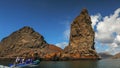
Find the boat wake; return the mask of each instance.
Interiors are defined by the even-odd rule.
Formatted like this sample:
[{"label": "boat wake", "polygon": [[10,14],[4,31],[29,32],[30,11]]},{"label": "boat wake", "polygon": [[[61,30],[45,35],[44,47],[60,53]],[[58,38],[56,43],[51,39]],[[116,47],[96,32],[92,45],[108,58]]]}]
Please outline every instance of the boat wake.
[{"label": "boat wake", "polygon": [[21,68],[19,67],[12,67],[1,65],[0,64],[0,68]]},{"label": "boat wake", "polygon": [[10,67],[2,65],[0,65],[0,68],[10,68]]}]

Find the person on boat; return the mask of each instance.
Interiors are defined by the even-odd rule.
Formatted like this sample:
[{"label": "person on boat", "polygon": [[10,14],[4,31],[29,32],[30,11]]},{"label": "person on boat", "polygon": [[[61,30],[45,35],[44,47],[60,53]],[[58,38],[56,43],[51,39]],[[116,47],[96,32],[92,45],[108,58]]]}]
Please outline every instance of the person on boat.
[{"label": "person on boat", "polygon": [[20,63],[20,57],[17,57],[15,61],[15,65],[16,64]]},{"label": "person on boat", "polygon": [[22,58],[20,57],[16,57],[16,59],[14,63],[14,66],[16,66],[16,65],[21,63],[22,62]]},{"label": "person on boat", "polygon": [[25,63],[25,56],[24,58],[23,56],[22,61],[21,63]]},{"label": "person on boat", "polygon": [[26,64],[30,64],[34,61],[30,58],[29,58],[28,59],[27,58],[25,62]]}]

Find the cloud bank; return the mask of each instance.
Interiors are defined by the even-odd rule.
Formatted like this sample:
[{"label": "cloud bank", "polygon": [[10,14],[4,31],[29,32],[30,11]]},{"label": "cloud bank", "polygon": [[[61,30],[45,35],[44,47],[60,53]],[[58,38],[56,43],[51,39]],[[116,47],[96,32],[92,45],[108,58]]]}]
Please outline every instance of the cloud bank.
[{"label": "cloud bank", "polygon": [[[92,27],[95,29],[96,29],[95,36],[95,41],[98,42],[100,42],[98,43],[104,45],[109,46],[108,49],[104,50],[107,51],[112,54],[116,54],[116,53],[120,52],[120,49],[117,48],[120,48],[120,8],[118,8],[118,9],[114,11],[114,13],[104,17],[103,16],[102,18],[100,13],[95,15],[92,15],[91,17],[93,24],[92,22]],[[96,28],[94,28],[95,27],[96,25]]]}]

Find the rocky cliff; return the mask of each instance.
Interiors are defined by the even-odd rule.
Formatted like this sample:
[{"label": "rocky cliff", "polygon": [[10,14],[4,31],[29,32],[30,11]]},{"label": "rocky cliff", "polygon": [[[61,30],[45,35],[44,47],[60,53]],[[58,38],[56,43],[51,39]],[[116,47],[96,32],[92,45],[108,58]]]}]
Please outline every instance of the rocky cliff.
[{"label": "rocky cliff", "polygon": [[40,55],[38,56],[42,56],[42,58],[44,58],[43,56],[50,53],[54,53],[62,51],[62,49],[53,45],[48,44],[44,39],[44,37],[40,34],[39,33],[34,31],[33,28],[26,26],[22,28],[21,29],[14,32],[10,35],[2,40],[1,39],[0,46],[0,56],[3,57],[12,57],[21,56],[28,55],[29,57],[30,53],[37,51],[36,52]]},{"label": "rocky cliff", "polygon": [[[91,24],[91,22],[92,24],[91,19],[89,15],[87,10],[85,9],[83,9],[80,14],[81,15],[77,16],[71,25],[70,36],[69,44],[64,50],[65,53],[70,54],[75,54],[79,57],[77,57],[78,59],[83,58],[99,58],[99,57],[96,52],[94,46],[94,40],[95,34],[92,28]],[[73,57],[73,59],[77,59],[75,58]]]},{"label": "rocky cliff", "polygon": [[71,25],[70,37],[69,44],[64,50],[54,45],[49,44],[45,41],[43,36],[37,32],[36,32],[30,27],[26,26],[22,28],[21,29],[14,32],[9,36],[0,41],[0,57],[10,57],[23,56],[25,55],[30,56],[32,52],[37,52],[40,58],[42,58],[44,60],[69,60],[86,59],[99,59],[99,57],[95,50],[94,45],[94,38],[95,34],[92,28],[91,23],[92,23],[89,15],[87,10],[85,9],[83,9],[78,17],[77,16]]}]

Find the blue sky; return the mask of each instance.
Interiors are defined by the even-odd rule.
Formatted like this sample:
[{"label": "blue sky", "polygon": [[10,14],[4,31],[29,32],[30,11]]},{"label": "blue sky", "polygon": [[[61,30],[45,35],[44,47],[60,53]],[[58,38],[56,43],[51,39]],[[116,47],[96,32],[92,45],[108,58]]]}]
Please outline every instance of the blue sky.
[{"label": "blue sky", "polygon": [[[91,17],[92,15],[96,20],[100,19],[98,20],[100,21],[95,21],[95,23],[98,23],[102,21],[104,22],[104,17],[109,16],[112,14],[114,14],[114,10],[115,12],[119,7],[120,9],[120,0],[0,0],[0,40],[5,37],[9,35],[13,32],[23,27],[24,26],[30,26],[36,30],[38,32],[43,35],[46,41],[51,44],[59,44],[57,45],[63,48],[68,43],[69,39],[67,38],[66,37],[66,32],[69,32],[70,23],[74,20],[75,17],[79,15],[82,8],[87,8]],[[96,45],[95,45],[98,52],[106,51],[108,49],[109,51],[110,47],[108,44],[101,43],[101,41],[97,40],[96,41]],[[97,27],[93,29],[96,31],[97,31]],[[59,45],[61,43],[64,45]],[[97,16],[98,16],[98,18],[94,17]],[[98,26],[97,24],[94,26]],[[117,37],[117,35],[114,36]],[[100,49],[97,49],[98,48]],[[118,50],[119,52],[119,49]]]}]

